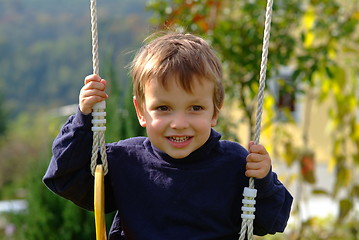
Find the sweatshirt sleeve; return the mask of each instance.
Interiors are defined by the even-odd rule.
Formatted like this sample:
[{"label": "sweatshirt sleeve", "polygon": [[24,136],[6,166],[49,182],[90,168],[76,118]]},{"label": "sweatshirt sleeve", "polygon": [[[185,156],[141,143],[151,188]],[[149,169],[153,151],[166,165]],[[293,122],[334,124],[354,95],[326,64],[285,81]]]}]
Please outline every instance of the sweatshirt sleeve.
[{"label": "sweatshirt sleeve", "polygon": [[290,214],[293,198],[284,186],[277,178],[277,174],[271,171],[266,177],[262,179],[255,179],[255,188],[258,190],[256,200],[256,208],[254,224],[254,234],[261,236],[267,234],[274,234],[277,232],[283,232],[287,224]]},{"label": "sweatshirt sleeve", "polygon": [[[53,154],[50,163],[43,179],[44,184],[53,192],[63,197],[72,201],[77,205],[88,210],[93,210],[94,206],[93,196],[94,190],[94,178],[91,173],[90,166],[92,150],[92,146],[91,115],[84,115],[78,110],[75,116],[70,116],[68,120],[62,128],[59,134],[53,142],[52,151]],[[111,186],[112,185],[107,183],[110,180],[105,176],[105,186],[106,212],[112,211],[113,208],[110,201],[108,201],[107,195],[111,193],[107,186]]]}]

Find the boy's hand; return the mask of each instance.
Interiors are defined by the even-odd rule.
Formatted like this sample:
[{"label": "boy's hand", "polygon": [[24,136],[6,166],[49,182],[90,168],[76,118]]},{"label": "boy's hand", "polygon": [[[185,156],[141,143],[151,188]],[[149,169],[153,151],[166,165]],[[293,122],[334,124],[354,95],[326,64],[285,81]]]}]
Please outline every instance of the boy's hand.
[{"label": "boy's hand", "polygon": [[97,103],[107,99],[109,97],[108,96],[105,92],[106,86],[106,82],[103,78],[102,80],[98,75],[90,75],[85,78],[84,83],[85,84],[82,88],[79,95],[79,103],[80,111],[84,114],[90,114],[92,111],[93,106]]},{"label": "boy's hand", "polygon": [[247,161],[246,167],[246,171],[245,173],[247,177],[253,177],[259,179],[266,177],[270,170],[271,166],[271,159],[269,155],[264,146],[260,145],[254,145],[253,141],[252,140],[249,144],[248,148],[249,154],[246,159]]}]

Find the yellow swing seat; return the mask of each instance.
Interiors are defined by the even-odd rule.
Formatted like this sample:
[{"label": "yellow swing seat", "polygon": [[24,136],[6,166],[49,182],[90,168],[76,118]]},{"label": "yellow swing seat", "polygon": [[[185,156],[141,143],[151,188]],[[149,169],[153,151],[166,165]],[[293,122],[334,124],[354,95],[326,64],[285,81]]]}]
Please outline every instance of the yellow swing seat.
[{"label": "yellow swing seat", "polygon": [[107,240],[106,231],[105,217],[104,210],[104,173],[103,166],[100,164],[96,166],[95,175],[94,197],[94,210],[95,218],[96,238],[98,240]]}]

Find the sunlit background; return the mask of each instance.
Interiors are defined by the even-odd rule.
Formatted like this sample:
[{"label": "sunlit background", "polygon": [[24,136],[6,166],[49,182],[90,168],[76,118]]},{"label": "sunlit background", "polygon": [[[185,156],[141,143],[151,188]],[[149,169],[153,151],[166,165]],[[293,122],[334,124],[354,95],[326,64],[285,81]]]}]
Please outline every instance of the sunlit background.
[{"label": "sunlit background", "polygon": [[[284,233],[255,239],[359,239],[359,158],[359,2],[355,0],[276,0],[274,1],[261,141],[271,153],[274,169],[295,198],[290,220]],[[93,213],[87,212],[48,191],[41,181],[51,157],[51,143],[68,116],[76,111],[79,93],[84,77],[92,72],[90,20],[90,2],[86,0],[0,0],[0,239],[35,240],[48,239],[95,239]],[[98,14],[100,69],[101,76],[108,80],[110,97],[107,102],[107,142],[145,134],[138,124],[132,105],[132,94],[128,66],[134,54],[147,36],[157,31],[168,29],[196,33],[209,41],[223,62],[226,99],[217,130],[223,134],[223,138],[240,142],[244,147],[253,138],[266,0],[97,0]],[[106,222],[109,228],[112,217],[110,213]]]}]

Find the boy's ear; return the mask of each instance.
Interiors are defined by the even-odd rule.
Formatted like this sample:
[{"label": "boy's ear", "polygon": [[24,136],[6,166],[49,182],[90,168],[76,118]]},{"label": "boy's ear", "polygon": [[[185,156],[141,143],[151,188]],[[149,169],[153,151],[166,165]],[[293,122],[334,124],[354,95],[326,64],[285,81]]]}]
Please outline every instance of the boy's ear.
[{"label": "boy's ear", "polygon": [[139,107],[139,104],[135,96],[133,98],[133,103],[135,108],[139,123],[142,127],[146,127],[146,121],[143,114],[141,109],[143,109]]},{"label": "boy's ear", "polygon": [[211,127],[215,127],[217,124],[218,119],[219,117],[220,111],[223,105],[223,102],[219,107],[217,112],[213,115],[211,123]]},{"label": "boy's ear", "polygon": [[219,113],[218,113],[214,115],[211,122],[211,127],[215,127],[217,124]]}]

